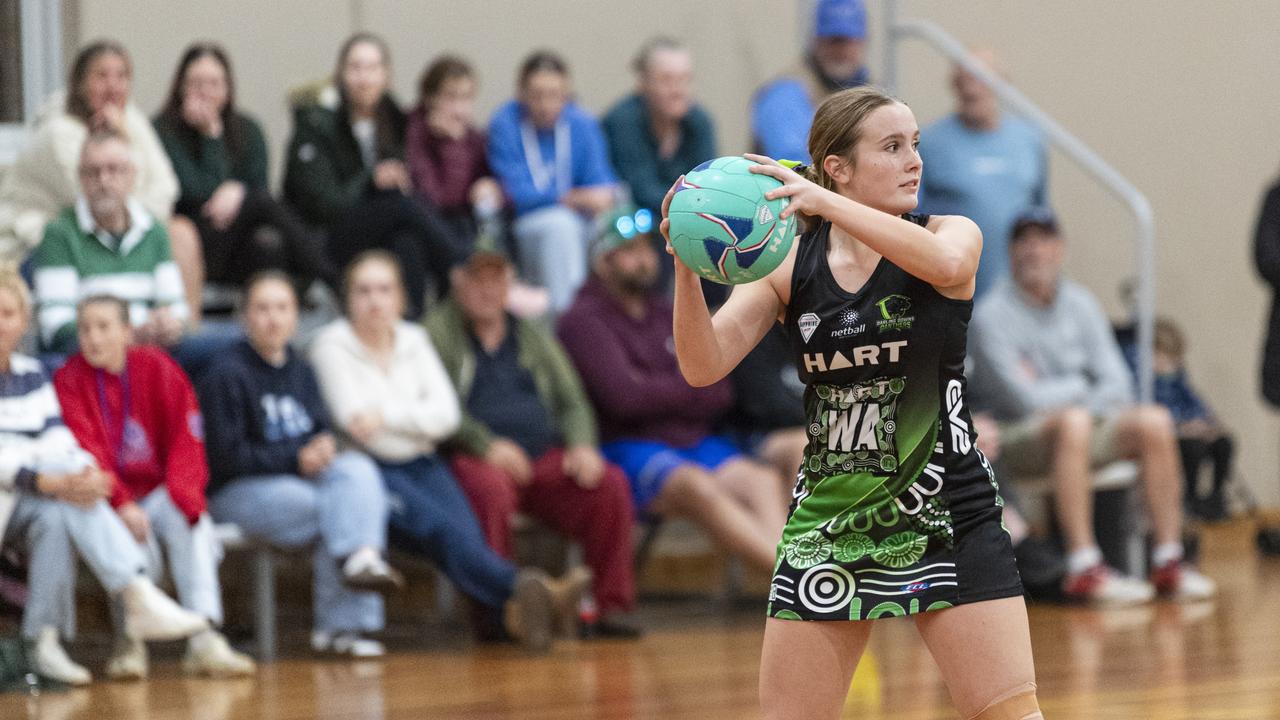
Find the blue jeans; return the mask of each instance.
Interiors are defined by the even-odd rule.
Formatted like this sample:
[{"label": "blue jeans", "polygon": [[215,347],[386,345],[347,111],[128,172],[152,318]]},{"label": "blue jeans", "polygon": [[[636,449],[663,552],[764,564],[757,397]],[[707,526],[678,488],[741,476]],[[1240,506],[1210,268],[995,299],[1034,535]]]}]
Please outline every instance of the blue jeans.
[{"label": "blue jeans", "polygon": [[56,627],[62,637],[69,639],[75,636],[75,596],[76,554],[80,555],[110,595],[114,596],[135,578],[142,574],[146,565],[145,555],[112,508],[102,500],[87,508],[32,494],[18,493],[13,512],[5,529],[4,544],[14,543],[26,548],[29,558],[29,596],[22,623],[23,636],[34,640],[45,627]]},{"label": "blue jeans", "polygon": [[363,546],[385,549],[386,529],[386,498],[376,466],[363,453],[347,452],[340,454],[315,480],[291,475],[267,475],[238,478],[218,491],[210,500],[210,514],[219,521],[236,523],[247,535],[286,548],[313,547],[313,586],[315,629],[331,633],[378,631],[384,624],[383,600],[377,593],[356,591],[345,587],[339,565],[341,559]]},{"label": "blue jeans", "polygon": [[390,524],[394,539],[409,550],[430,559],[464,593],[483,606],[499,610],[512,595],[516,573],[515,567],[488,546],[470,504],[448,467],[435,456],[423,456],[405,463],[397,464],[379,462],[391,505]]}]

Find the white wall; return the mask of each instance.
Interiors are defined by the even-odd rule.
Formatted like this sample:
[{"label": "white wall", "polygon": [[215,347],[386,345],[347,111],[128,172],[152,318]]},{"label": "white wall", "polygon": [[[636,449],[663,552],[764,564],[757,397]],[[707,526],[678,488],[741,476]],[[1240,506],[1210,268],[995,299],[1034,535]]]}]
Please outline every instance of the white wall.
[{"label": "white wall", "polygon": [[[1159,233],[1158,292],[1161,311],[1181,322],[1190,334],[1192,376],[1212,405],[1240,435],[1241,471],[1268,504],[1280,500],[1276,463],[1280,426],[1257,398],[1258,353],[1268,297],[1250,265],[1252,227],[1261,193],[1280,163],[1280,85],[1268,79],[1280,30],[1280,3],[1259,0],[1207,3],[1184,0],[930,1],[902,2],[900,14],[935,19],[966,43],[989,45],[1003,56],[1015,83],[1147,193],[1155,209]],[[136,97],[145,109],[159,106],[181,49],[193,38],[211,38],[226,45],[236,65],[241,104],[265,122],[277,174],[290,123],[283,103],[286,88],[329,73],[338,43],[352,30],[363,27],[385,34],[393,48],[396,88],[407,103],[423,64],[438,52],[453,49],[473,59],[481,75],[481,107],[485,114],[509,95],[519,60],[533,47],[554,46],[572,64],[581,103],[598,112],[631,87],[628,62],[642,39],[658,31],[684,38],[696,47],[700,97],[718,120],[724,153],[747,149],[746,103],[754,87],[793,61],[803,31],[801,1],[733,0],[618,2],[464,0],[460,2],[371,0],[247,1],[82,0],[78,21],[82,38],[108,35],[124,41],[134,53]],[[1116,285],[1132,271],[1131,224],[1123,209],[1060,156],[1054,156],[1051,188],[1071,243],[1070,271],[1118,314]],[[948,111],[947,67],[918,42],[904,46],[901,93],[924,124]],[[872,0],[872,68],[879,63],[878,3]]]}]

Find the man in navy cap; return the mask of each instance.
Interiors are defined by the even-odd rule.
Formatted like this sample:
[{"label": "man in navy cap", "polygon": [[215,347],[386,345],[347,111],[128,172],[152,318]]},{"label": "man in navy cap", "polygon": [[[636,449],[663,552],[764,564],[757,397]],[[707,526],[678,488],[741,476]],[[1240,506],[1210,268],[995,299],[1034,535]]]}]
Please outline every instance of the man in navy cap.
[{"label": "man in navy cap", "polygon": [[764,85],[756,94],[751,107],[751,126],[757,149],[769,157],[808,161],[807,134],[816,108],[825,97],[838,90],[866,84],[870,81],[865,66],[866,11],[862,0],[819,0],[816,7],[813,37],[802,61],[779,77]]}]

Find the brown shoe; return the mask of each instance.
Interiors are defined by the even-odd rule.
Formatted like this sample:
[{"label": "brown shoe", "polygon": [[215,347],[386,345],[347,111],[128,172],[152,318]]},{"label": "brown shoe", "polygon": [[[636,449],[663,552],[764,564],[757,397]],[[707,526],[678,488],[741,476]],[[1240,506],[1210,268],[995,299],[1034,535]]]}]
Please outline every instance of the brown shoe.
[{"label": "brown shoe", "polygon": [[562,576],[551,581],[551,587],[554,599],[556,619],[555,633],[559,637],[577,637],[582,598],[590,591],[592,573],[586,567],[576,566],[566,571]]},{"label": "brown shoe", "polygon": [[530,651],[540,653],[548,652],[552,642],[552,630],[557,607],[551,579],[540,569],[526,568],[518,571],[512,596],[505,605],[503,614],[505,627],[508,633]]}]

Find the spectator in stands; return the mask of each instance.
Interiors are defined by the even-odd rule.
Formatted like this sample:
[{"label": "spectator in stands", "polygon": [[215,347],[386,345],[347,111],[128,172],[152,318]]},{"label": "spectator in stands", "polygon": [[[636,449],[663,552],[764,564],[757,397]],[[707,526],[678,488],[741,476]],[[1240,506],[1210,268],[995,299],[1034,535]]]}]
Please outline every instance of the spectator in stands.
[{"label": "spectator in stands", "polygon": [[406,309],[410,317],[421,317],[429,277],[434,279],[438,292],[444,290],[456,250],[455,242],[433,211],[413,197],[412,179],[404,161],[405,116],[390,93],[390,54],[384,41],[374,34],[356,33],[342,45],[333,81],[337,89],[332,100],[323,92],[317,102],[296,105],[294,133],[289,146],[284,190],[286,199],[301,212],[305,220],[328,231],[328,252],[340,268],[364,250],[377,247],[391,251],[405,269],[408,292]]},{"label": "spectator in stands", "polygon": [[336,427],[346,438],[375,458],[391,501],[390,527],[396,538],[413,551],[437,562],[448,577],[491,613],[483,629],[498,625],[534,650],[548,649],[555,619],[572,614],[587,581],[577,576],[552,582],[541,570],[518,570],[490,548],[458,482],[437,453],[437,447],[457,430],[461,419],[458,398],[438,354],[421,326],[401,321],[405,290],[394,257],[376,250],[359,256],[347,270],[344,286],[346,316],[324,328],[313,343],[312,358]]},{"label": "spectator in stands", "polygon": [[[206,511],[205,487],[209,478],[202,438],[202,419],[193,388],[184,373],[163,351],[148,347],[130,347],[129,304],[107,295],[91,295],[79,304],[76,315],[81,349],[55,374],[54,383],[70,431],[110,479],[110,502],[138,545],[149,549],[152,576],[159,576],[161,547],[182,605],[219,627],[223,617],[217,568],[220,554],[213,524]],[[253,673],[254,664],[247,656],[233,651],[222,634],[211,628],[190,638],[183,669],[194,674],[240,675]],[[108,677],[139,679],[148,676],[148,653],[141,639],[129,636],[117,613],[117,644],[107,667]]]},{"label": "spectator in stands", "polygon": [[221,521],[235,523],[247,536],[288,548],[313,546],[314,650],[358,657],[382,656],[382,644],[365,636],[383,628],[383,604],[376,592],[399,585],[401,577],[385,561],[387,502],[377,469],[368,457],[356,451],[340,451],[310,364],[290,347],[298,321],[298,299],[289,278],[276,270],[252,276],[244,286],[242,308],[247,339],[226,353],[200,386],[208,433],[207,448],[212,475],[209,489],[211,514]]},{"label": "spectator in stands", "polygon": [[[1054,216],[1045,209],[1033,209],[1015,222],[1010,243],[1011,277],[996,287],[974,310],[970,344],[974,360],[971,389],[974,408],[991,410],[1001,422],[1005,465],[1015,474],[1041,474],[1048,468],[1054,480],[1056,514],[1065,536],[1068,553],[1064,593],[1071,598],[1101,604],[1144,602],[1152,596],[1152,585],[1161,596],[1183,599],[1208,599],[1216,593],[1215,584],[1184,561],[1180,496],[1182,481],[1173,421],[1168,411],[1156,405],[1134,405],[1130,378],[1104,312],[1089,292],[1063,276],[1064,244]],[[1152,555],[1151,584],[1122,576],[1104,563],[1093,533],[1091,469],[1119,459],[1138,461],[1155,538]]]},{"label": "spectator in stands", "polygon": [[632,537],[634,522],[629,487],[621,469],[604,461],[598,449],[594,412],[572,365],[553,335],[540,322],[514,319],[504,309],[514,270],[500,246],[478,246],[467,263],[454,269],[452,297],[430,315],[427,326],[463,404],[459,429],[449,444],[456,450],[451,466],[477,515],[489,544],[506,557],[514,557],[513,519],[521,511],[578,540],[594,578],[594,598],[599,616],[583,630],[590,636],[637,637],[639,632],[617,617],[635,606]]},{"label": "spectator in stands", "polygon": [[732,402],[728,379],[707,388],[691,388],[682,377],[674,351],[671,301],[656,286],[659,258],[649,235],[657,228],[649,211],[623,208],[602,217],[592,249],[593,274],[559,322],[559,337],[578,371],[599,417],[605,459],[620,466],[628,476],[638,512],[659,516],[683,516],[706,528],[722,546],[759,568],[771,572],[787,510],[777,472],[741,454],[729,439],[711,434],[712,424]]},{"label": "spectator in stands", "polygon": [[194,223],[199,232],[206,278],[213,283],[240,286],[253,272],[270,267],[289,271],[303,290],[317,277],[336,285],[336,272],[325,255],[320,237],[309,231],[293,213],[272,197],[268,189],[268,151],[262,130],[254,119],[238,111],[235,102],[235,85],[226,53],[219,45],[201,42],[191,45],[182,56],[174,76],[166,104],[155,119],[155,128],[177,174],[180,190],[175,212]]},{"label": "spectator in stands", "polygon": [[693,100],[693,55],[686,45],[670,37],[658,36],[645,41],[633,62],[633,68],[637,76],[637,91],[619,101],[604,117],[602,124],[608,143],[611,162],[621,180],[627,184],[636,205],[655,213],[659,211],[666,192],[680,175],[699,164],[716,157],[715,131],[710,115]]},{"label": "spectator in stands", "polygon": [[[608,141],[611,163],[628,187],[635,204],[654,213],[659,211],[667,189],[683,174],[701,163],[716,158],[715,133],[711,118],[692,98],[693,66],[692,54],[686,45],[669,37],[659,36],[645,42],[632,64],[639,82],[636,92],[616,103],[601,122]],[[704,293],[714,295],[713,304],[721,303],[728,296],[723,287],[704,282]],[[672,275],[670,263],[662,263],[661,287],[668,287]]]},{"label": "spectator in stands", "polygon": [[419,104],[409,116],[406,134],[406,158],[415,190],[422,199],[439,210],[443,219],[464,248],[469,248],[480,234],[497,238],[504,232],[502,214],[506,201],[500,185],[489,168],[485,134],[475,123],[476,73],[469,63],[457,56],[443,55],[435,60],[424,70],[419,82]]},{"label": "spectator in stands", "polygon": [[808,161],[807,138],[815,109],[828,95],[839,90],[866,84],[869,78],[865,65],[866,12],[862,0],[818,0],[815,10],[813,35],[803,60],[758,90],[751,105],[751,129],[757,150],[763,154],[776,159]]},{"label": "spectator in stands", "polygon": [[[924,213],[962,215],[973,219],[983,232],[983,246],[977,277],[976,300],[1009,273],[1009,235],[1014,221],[1025,208],[1047,205],[1047,151],[1037,130],[1025,120],[1002,113],[995,93],[979,79],[958,66],[953,70],[952,87],[957,103],[955,113],[928,126],[922,132],[919,151],[925,161],[921,180],[919,209]],[[1004,74],[992,50],[978,48],[972,52],[983,66],[998,74]]]},{"label": "spectator in stands", "polygon": [[796,482],[805,447],[808,441],[804,408],[804,385],[799,379],[785,330],[780,324],[774,326],[729,375],[734,391],[734,406],[725,416],[725,427],[736,435],[740,447],[776,470],[783,482],[788,498]]},{"label": "spectator in stands", "polygon": [[[1225,486],[1231,475],[1234,452],[1234,443],[1231,434],[1190,385],[1185,365],[1185,338],[1180,328],[1170,320],[1160,318],[1155,325],[1155,401],[1168,409],[1175,424],[1185,479],[1185,503],[1191,514],[1206,520],[1224,520],[1227,516]],[[1200,469],[1205,460],[1212,460],[1212,486],[1207,496],[1199,492]]]},{"label": "spectator in stands", "polygon": [[34,670],[43,677],[73,685],[88,684],[91,674],[67,656],[59,641],[75,635],[75,555],[82,557],[110,595],[123,603],[126,633],[141,639],[174,639],[207,629],[207,621],[172,602],[143,574],[147,561],[119,518],[103,500],[111,493],[111,479],[78,444],[63,421],[54,388],[39,362],[16,352],[30,320],[32,307],[29,289],[14,269],[0,269],[0,537],[2,546],[22,548],[29,559],[29,592],[21,632],[30,645]]},{"label": "spectator in stands", "polygon": [[101,39],[82,48],[74,60],[65,91],[54,94],[37,117],[31,139],[0,183],[0,258],[21,262],[42,240],[47,224],[66,208],[74,204],[81,191],[79,160],[86,137],[95,132],[111,132],[127,139],[136,183],[125,188],[153,218],[166,226],[193,319],[198,321],[203,275],[198,236],[195,227],[185,218],[171,216],[179,188],[174,171],[149,121],[131,101],[132,68],[127,51],[117,42]]},{"label": "spectator in stands", "polygon": [[552,310],[558,313],[566,308],[587,275],[587,240],[591,219],[613,205],[616,186],[600,124],[586,111],[572,102],[568,66],[561,57],[549,51],[538,51],[529,56],[520,67],[517,98],[497,109],[489,128],[489,160],[516,212],[514,228],[521,274],[526,280],[548,288]]},{"label": "spectator in stands", "polygon": [[44,237],[33,258],[40,335],[44,349],[57,354],[74,350],[77,336],[76,303],[85,296],[108,293],[127,302],[135,340],[140,344],[155,344],[168,349],[189,372],[197,375],[218,352],[235,340],[235,330],[210,324],[193,331],[190,310],[183,297],[182,278],[173,260],[166,231],[129,192],[135,173],[126,140],[114,131],[106,130],[93,132],[83,144],[78,171],[81,179],[82,195],[47,225]]}]

